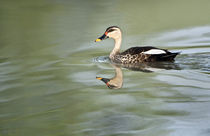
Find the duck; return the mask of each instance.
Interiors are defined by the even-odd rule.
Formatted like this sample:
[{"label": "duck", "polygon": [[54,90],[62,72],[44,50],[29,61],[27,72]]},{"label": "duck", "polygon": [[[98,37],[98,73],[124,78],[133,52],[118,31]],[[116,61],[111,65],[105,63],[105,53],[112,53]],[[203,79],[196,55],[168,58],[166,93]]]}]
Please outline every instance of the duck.
[{"label": "duck", "polygon": [[120,49],[122,41],[122,33],[121,29],[117,26],[111,26],[109,27],[108,27],[103,35],[95,40],[95,42],[99,42],[106,39],[110,38],[114,39],[115,44],[113,49],[110,54],[109,57],[110,60],[115,63],[128,64],[137,64],[147,62],[168,61],[174,61],[174,58],[181,52],[175,52],[173,53],[167,50],[168,49],[163,49],[151,46],[133,47],[132,47],[128,49],[123,52],[120,52]]},{"label": "duck", "polygon": [[115,70],[115,76],[111,78],[96,77],[96,79],[103,81],[109,89],[118,89],[122,88],[123,84],[123,74],[121,69],[120,66],[119,66],[112,64],[112,65]]}]

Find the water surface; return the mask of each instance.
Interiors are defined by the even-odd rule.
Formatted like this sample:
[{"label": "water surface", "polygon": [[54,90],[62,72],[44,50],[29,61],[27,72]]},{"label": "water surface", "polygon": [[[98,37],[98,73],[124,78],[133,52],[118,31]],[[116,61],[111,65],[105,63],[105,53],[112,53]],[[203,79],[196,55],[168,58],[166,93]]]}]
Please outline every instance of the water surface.
[{"label": "water surface", "polygon": [[[121,0],[110,1],[82,0],[54,0],[34,1],[19,0],[9,1],[0,1],[0,117],[0,135],[9,136],[31,135],[58,136],[64,135],[79,136],[170,136],[210,136],[210,130],[210,22],[209,14],[210,0],[180,0],[174,1],[162,0],[158,1],[152,0],[131,1]],[[103,82],[97,80],[96,76],[110,78],[114,76],[115,70],[106,59],[113,47],[113,41],[109,39],[99,43],[94,43],[95,39],[102,35],[108,26],[117,25],[123,29],[123,41],[122,50],[135,46],[150,45],[168,49],[174,52],[181,51],[181,55],[177,57],[172,69],[153,68],[154,72],[133,71],[122,67],[123,77],[123,87],[116,90],[108,89]]]}]

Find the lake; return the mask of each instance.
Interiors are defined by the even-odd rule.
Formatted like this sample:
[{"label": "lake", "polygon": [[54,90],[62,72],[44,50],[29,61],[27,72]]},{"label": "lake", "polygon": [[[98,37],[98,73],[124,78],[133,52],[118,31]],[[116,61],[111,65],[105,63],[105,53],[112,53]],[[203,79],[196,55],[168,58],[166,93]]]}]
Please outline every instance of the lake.
[{"label": "lake", "polygon": [[[210,16],[210,0],[204,0],[157,0],[105,0],[38,0],[34,1],[24,0],[1,0],[0,5],[0,122],[0,135],[5,136],[78,136],[210,136]],[[131,47],[148,45],[167,49],[173,52],[182,52],[176,58],[175,62],[156,66],[150,65],[143,66],[143,70],[133,70],[128,68],[114,66],[108,61],[107,57],[114,46],[113,40],[109,39],[95,43],[95,39],[102,35],[108,26],[118,25],[123,31],[123,39],[121,51]],[[110,89],[95,77],[113,78],[117,69],[123,74],[122,86],[117,89]]]}]

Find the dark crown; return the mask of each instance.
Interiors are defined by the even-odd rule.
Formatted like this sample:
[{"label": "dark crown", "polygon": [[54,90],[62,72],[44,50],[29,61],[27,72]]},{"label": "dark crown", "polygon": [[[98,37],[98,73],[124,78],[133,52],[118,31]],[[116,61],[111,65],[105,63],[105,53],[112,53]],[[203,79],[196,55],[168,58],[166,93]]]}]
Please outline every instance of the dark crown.
[{"label": "dark crown", "polygon": [[106,32],[110,32],[115,31],[114,27],[115,28],[121,29],[117,26],[111,26],[107,28],[106,31]]}]

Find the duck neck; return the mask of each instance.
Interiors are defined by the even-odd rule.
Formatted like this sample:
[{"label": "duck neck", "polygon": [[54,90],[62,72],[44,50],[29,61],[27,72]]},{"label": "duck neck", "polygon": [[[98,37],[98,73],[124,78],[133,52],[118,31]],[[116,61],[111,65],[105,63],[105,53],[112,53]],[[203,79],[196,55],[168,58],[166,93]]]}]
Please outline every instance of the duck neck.
[{"label": "duck neck", "polygon": [[115,55],[119,54],[120,52],[121,43],[122,39],[121,34],[119,37],[114,39],[115,43],[114,49],[112,51],[109,56],[111,60],[112,59],[113,59]]},{"label": "duck neck", "polygon": [[115,78],[121,81],[122,83],[123,79],[123,76],[122,71],[120,67],[115,67],[115,75],[116,73]]},{"label": "duck neck", "polygon": [[120,67],[116,66],[113,65],[115,69],[115,76],[116,77],[112,78],[111,83],[115,85],[117,88],[121,88],[123,83],[123,75],[122,71]]},{"label": "duck neck", "polygon": [[118,89],[122,87],[123,83],[123,74],[121,68],[118,66],[112,65],[115,69],[115,76],[112,78],[111,79],[109,83],[115,86],[115,89]]}]

